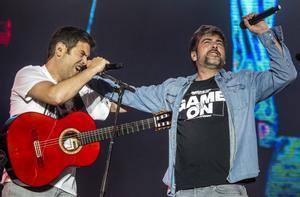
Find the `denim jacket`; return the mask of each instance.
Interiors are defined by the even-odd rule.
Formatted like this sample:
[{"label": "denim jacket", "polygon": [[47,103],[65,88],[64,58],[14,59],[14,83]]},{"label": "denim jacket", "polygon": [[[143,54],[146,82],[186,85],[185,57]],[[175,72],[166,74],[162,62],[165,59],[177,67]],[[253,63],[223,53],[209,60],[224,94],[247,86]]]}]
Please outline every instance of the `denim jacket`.
[{"label": "denim jacket", "polygon": [[[257,141],[254,110],[256,103],[265,99],[280,91],[296,78],[297,72],[290,56],[289,51],[283,42],[282,31],[280,27],[275,27],[258,36],[268,53],[270,58],[270,70],[258,72],[244,70],[236,73],[228,72],[222,69],[215,76],[215,80],[223,94],[227,104],[228,110],[230,145],[230,168],[227,179],[229,183],[234,183],[244,179],[252,178],[258,176],[259,172],[257,148]],[[142,111],[153,113],[161,111],[172,111],[172,126],[169,131],[169,166],[163,180],[170,188],[170,195],[174,196],[176,189],[174,172],[176,152],[176,143],[177,121],[181,100],[191,84],[195,79],[198,74],[196,74],[186,77],[171,78],[158,85],[144,86],[137,88],[135,93],[125,91],[122,103]],[[107,93],[106,87],[102,85],[98,83],[91,84],[95,90],[98,88],[101,93],[116,100],[116,94]],[[284,50],[282,54],[275,45],[275,40],[278,40]]]}]

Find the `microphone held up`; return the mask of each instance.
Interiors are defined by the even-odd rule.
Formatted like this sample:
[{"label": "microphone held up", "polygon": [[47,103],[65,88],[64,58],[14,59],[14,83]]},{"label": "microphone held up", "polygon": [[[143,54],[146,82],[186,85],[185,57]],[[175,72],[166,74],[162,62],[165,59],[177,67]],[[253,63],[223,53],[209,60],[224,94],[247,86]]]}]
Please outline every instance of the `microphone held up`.
[{"label": "microphone held up", "polygon": [[[249,24],[252,25],[254,25],[261,21],[265,18],[275,13],[280,10],[281,10],[281,6],[280,5],[276,5],[278,6],[272,7],[258,14],[251,19],[249,20]],[[242,29],[246,29],[247,28],[243,20],[240,22],[240,26]]]}]

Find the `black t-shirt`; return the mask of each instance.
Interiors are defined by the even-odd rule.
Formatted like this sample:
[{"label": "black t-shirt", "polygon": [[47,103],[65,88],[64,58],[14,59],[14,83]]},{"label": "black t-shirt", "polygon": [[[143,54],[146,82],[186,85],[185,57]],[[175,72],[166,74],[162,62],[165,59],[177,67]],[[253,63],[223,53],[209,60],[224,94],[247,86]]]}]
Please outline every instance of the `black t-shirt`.
[{"label": "black t-shirt", "polygon": [[78,94],[74,96],[74,97],[63,104],[56,106],[48,104],[46,106],[44,112],[44,114],[50,116],[53,114],[57,115],[53,118],[60,118],[64,117],[70,113],[72,112],[81,111],[86,112],[85,106],[79,94]]},{"label": "black t-shirt", "polygon": [[222,93],[213,78],[202,81],[194,81],[184,96],[179,110],[177,134],[177,143],[175,171],[175,178],[177,190],[188,189],[228,183],[225,178],[228,176],[230,155],[229,150],[229,137],[228,114],[225,100]]}]

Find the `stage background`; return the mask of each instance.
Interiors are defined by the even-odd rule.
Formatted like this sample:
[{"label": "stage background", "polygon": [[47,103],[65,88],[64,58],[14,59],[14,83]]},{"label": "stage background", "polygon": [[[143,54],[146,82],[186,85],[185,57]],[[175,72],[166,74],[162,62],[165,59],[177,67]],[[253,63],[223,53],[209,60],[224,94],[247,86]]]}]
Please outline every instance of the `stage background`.
[{"label": "stage background", "polygon": [[[189,58],[188,43],[191,35],[201,24],[213,24],[223,29],[227,37],[227,62],[226,69],[232,70],[233,57],[232,22],[231,1],[167,0],[102,0],[97,2],[94,18],[91,28],[91,33],[97,41],[97,47],[93,55],[102,56],[113,62],[122,62],[126,65],[123,70],[111,72],[111,74],[134,86],[157,84],[170,77],[185,76],[195,72]],[[49,38],[54,30],[61,26],[72,25],[87,29],[93,1],[67,0],[35,1],[0,0],[0,63],[1,67],[0,78],[0,88],[1,92],[0,103],[0,121],[2,125],[9,116],[9,104],[10,90],[16,72],[25,65],[41,65],[45,63]],[[300,174],[299,153],[300,147],[299,138],[300,122],[297,114],[300,110],[299,103],[299,94],[300,82],[298,78],[295,82],[274,98],[278,116],[276,120],[278,124],[276,138],[269,146],[260,146],[259,152],[261,173],[256,182],[247,186],[249,196],[300,196]],[[152,129],[145,132],[116,139],[108,181],[107,197],[116,197],[121,196],[136,197],[140,196],[147,197],[165,196],[166,189],[161,180],[167,167],[168,147],[167,130],[156,133]],[[285,37],[285,42],[289,48],[292,56],[300,52],[300,46],[298,36],[300,35],[299,16],[300,1],[281,1],[277,2],[284,8],[275,17],[275,23],[282,25]],[[94,197],[99,196],[107,149],[107,142],[103,142],[100,158],[91,166],[79,169],[77,174],[79,197]],[[128,113],[121,115],[119,119],[120,123],[148,118],[149,114],[130,109]],[[96,122],[99,127],[112,125],[113,114],[104,122]],[[288,164],[277,160],[279,155],[283,155]],[[288,144],[294,148],[286,150],[282,144]],[[294,58],[294,62],[298,70],[299,63]],[[291,169],[292,173],[287,175],[285,172]],[[277,178],[279,182],[271,183]]]}]

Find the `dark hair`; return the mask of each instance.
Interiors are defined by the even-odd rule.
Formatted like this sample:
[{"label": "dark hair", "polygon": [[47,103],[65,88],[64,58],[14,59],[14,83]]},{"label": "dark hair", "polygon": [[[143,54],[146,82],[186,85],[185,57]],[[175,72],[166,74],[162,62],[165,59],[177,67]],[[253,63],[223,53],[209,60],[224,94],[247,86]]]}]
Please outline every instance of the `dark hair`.
[{"label": "dark hair", "polygon": [[49,43],[48,50],[48,59],[52,58],[54,56],[55,52],[55,47],[58,42],[61,42],[66,45],[68,52],[74,47],[75,47],[78,42],[80,41],[88,43],[92,50],[95,46],[95,40],[91,37],[89,33],[82,29],[75,27],[70,26],[66,26],[66,27],[59,28],[52,36],[52,37]]},{"label": "dark hair", "polygon": [[189,52],[195,51],[202,36],[209,34],[212,35],[219,35],[222,40],[223,40],[224,44],[225,44],[226,41],[225,36],[221,29],[215,26],[211,25],[201,25],[193,34],[190,40]]}]

